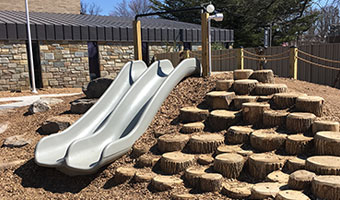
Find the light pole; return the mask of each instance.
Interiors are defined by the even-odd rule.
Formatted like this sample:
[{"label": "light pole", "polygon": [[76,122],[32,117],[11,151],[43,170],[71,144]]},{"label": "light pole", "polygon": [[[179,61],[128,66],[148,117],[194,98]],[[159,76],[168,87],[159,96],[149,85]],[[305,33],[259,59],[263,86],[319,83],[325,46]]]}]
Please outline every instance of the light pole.
[{"label": "light pole", "polygon": [[212,71],[212,67],[211,50],[211,19],[217,21],[222,21],[223,19],[223,13],[217,13],[217,14],[209,16],[208,19],[208,25],[209,41],[209,75],[210,77]]}]

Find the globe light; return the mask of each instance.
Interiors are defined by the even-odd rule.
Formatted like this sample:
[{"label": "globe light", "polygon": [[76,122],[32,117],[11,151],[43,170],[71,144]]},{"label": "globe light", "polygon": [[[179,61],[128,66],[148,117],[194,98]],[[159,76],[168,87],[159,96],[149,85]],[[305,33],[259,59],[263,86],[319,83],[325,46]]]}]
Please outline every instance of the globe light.
[{"label": "globe light", "polygon": [[215,9],[214,5],[210,4],[206,7],[207,12],[209,13],[213,13],[215,10]]}]

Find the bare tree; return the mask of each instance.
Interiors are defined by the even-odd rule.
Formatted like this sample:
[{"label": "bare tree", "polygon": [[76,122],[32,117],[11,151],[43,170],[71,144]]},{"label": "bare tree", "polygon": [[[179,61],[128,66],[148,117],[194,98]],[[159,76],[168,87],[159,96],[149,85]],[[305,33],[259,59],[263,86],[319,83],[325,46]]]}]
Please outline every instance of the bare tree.
[{"label": "bare tree", "polygon": [[89,4],[84,2],[85,1],[81,1],[81,7],[80,14],[87,15],[100,15],[101,11],[102,13],[102,8],[94,3]]},{"label": "bare tree", "polygon": [[151,4],[149,0],[132,0],[128,3],[127,4],[126,0],[122,0],[115,8],[115,10],[109,15],[116,16],[123,16],[130,17],[134,16],[138,14],[142,14],[147,13],[151,11]]}]

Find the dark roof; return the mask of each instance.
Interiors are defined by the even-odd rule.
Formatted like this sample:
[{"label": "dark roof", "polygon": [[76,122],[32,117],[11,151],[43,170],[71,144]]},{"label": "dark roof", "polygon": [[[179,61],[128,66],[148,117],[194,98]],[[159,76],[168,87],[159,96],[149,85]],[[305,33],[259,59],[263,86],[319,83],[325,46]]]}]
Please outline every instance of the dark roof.
[{"label": "dark roof", "polygon": [[[132,24],[133,18],[106,16],[100,16],[69,14],[46,13],[30,12],[31,31],[33,40],[70,40],[93,41],[133,41],[133,37]],[[201,26],[196,24],[187,23],[157,18],[141,18],[142,32],[142,40],[146,42],[157,42],[166,41],[171,42],[175,41],[192,42],[201,42]],[[26,23],[26,17],[25,12],[15,11],[0,11],[0,40],[27,40]],[[233,42],[233,30],[212,28],[212,41],[229,42]]]}]

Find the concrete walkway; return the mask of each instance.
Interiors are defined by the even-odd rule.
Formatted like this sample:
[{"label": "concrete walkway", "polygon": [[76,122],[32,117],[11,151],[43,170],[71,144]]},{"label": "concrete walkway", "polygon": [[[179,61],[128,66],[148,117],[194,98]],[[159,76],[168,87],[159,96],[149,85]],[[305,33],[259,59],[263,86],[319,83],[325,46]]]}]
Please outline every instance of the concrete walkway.
[{"label": "concrete walkway", "polygon": [[13,101],[17,101],[17,102],[6,104],[0,105],[0,110],[17,108],[20,107],[31,105],[34,102],[42,98],[62,97],[69,96],[73,96],[83,94],[81,93],[66,93],[64,94],[48,94],[38,95],[28,96],[14,97],[0,98],[0,102]]}]

